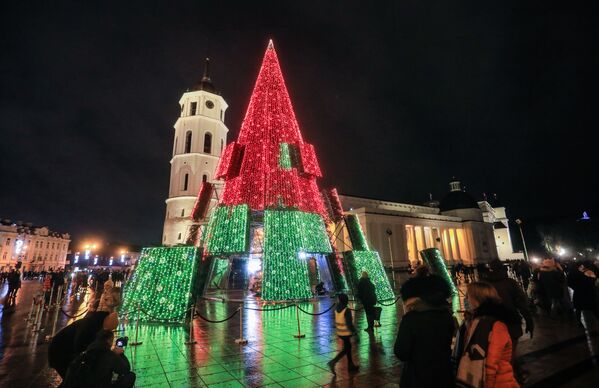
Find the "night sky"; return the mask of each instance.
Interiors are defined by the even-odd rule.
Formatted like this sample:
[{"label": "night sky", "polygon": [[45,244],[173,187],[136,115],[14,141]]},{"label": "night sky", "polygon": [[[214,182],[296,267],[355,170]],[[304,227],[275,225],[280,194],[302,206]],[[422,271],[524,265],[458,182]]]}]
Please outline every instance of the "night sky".
[{"label": "night sky", "polygon": [[0,218],[28,221],[74,235],[77,241],[92,237],[138,244],[159,244],[165,212],[173,137],[173,126],[179,114],[178,98],[202,76],[204,56],[212,59],[212,80],[229,105],[226,118],[230,142],[237,136],[268,39],[273,38],[304,138],[315,145],[324,176],[320,187],[335,186],[343,193],[419,204],[427,200],[429,191],[438,200],[447,192],[449,179],[455,174],[478,200],[484,193],[497,193],[512,218],[530,219],[550,215],[578,218],[584,209],[599,217],[597,202],[596,141],[589,140],[597,128],[599,55],[596,26],[597,9],[584,9],[567,2],[557,9],[541,1],[457,2],[374,2],[278,2],[282,4],[253,1],[245,5],[216,6],[222,2],[98,2],[43,2],[12,2],[3,4],[0,16]]}]

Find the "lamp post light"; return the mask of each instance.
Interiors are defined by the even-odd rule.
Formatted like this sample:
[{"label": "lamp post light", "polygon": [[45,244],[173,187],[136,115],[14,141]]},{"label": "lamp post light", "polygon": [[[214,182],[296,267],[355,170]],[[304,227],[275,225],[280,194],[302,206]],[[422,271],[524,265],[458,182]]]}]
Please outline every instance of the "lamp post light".
[{"label": "lamp post light", "polygon": [[388,240],[390,257],[391,265],[391,269],[394,289],[396,288],[396,284],[394,266],[394,261],[392,249],[392,245],[391,240],[392,232],[390,228],[386,228],[386,232]]},{"label": "lamp post light", "polygon": [[517,224],[519,228],[520,233],[523,245],[524,253],[526,261],[529,262],[529,258],[528,256],[527,249],[524,236],[521,224],[522,226],[522,222],[520,219],[516,219],[515,221]]}]

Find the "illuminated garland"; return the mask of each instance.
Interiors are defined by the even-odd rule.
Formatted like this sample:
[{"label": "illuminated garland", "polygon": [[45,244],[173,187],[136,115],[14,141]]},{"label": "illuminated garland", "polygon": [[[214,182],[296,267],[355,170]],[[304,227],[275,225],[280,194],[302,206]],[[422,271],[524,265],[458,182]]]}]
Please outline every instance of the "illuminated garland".
[{"label": "illuminated garland", "polygon": [[360,251],[352,250],[344,253],[347,262],[350,270],[351,275],[356,283],[360,277],[362,272],[365,271],[368,273],[370,279],[375,286],[375,290],[378,300],[386,300],[393,299],[394,295],[380,258],[377,251]]},{"label": "illuminated garland", "polygon": [[369,277],[375,286],[376,295],[378,300],[386,300],[394,298],[394,294],[380,258],[377,251],[369,250],[368,245],[359,222],[357,215],[346,215],[345,219],[353,250],[344,252],[349,274],[355,285],[361,275],[361,272],[366,271],[369,275]]},{"label": "illuminated garland", "polygon": [[289,145],[286,143],[280,143],[279,158],[279,167],[285,170],[290,170],[292,167],[292,163],[289,150]]},{"label": "illuminated garland", "polygon": [[249,209],[247,205],[239,205],[237,206],[225,206],[217,207],[210,218],[207,235],[207,250],[209,254],[214,255],[222,254],[241,253],[247,251],[248,247],[249,223]]},{"label": "illuminated garland", "polygon": [[140,319],[148,321],[165,320],[182,321],[185,317],[190,301],[198,252],[196,247],[158,247],[143,249],[135,271],[127,283],[124,290],[124,300],[122,310],[132,319],[136,317],[138,303],[141,310]]},{"label": "illuminated garland", "polygon": [[275,300],[304,299],[312,297],[307,264],[305,260],[299,258],[297,253],[291,252],[274,252],[270,251],[264,253],[263,258],[263,279],[262,298],[265,300]]},{"label": "illuminated garland", "polygon": [[357,216],[352,214],[346,216],[346,223],[353,250],[369,250],[368,244],[363,233]]},{"label": "illuminated garland", "polygon": [[290,252],[331,253],[332,251],[330,243],[324,223],[320,215],[289,210],[268,210],[264,212],[264,252]]}]

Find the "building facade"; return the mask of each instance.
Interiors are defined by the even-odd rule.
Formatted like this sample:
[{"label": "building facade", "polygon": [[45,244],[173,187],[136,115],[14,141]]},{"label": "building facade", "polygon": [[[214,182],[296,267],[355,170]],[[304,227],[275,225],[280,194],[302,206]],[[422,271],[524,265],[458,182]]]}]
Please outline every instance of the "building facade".
[{"label": "building facade", "polygon": [[22,271],[46,271],[52,269],[64,268],[70,243],[70,235],[66,233],[60,233],[51,231],[48,227],[36,227],[31,224],[15,223],[8,220],[3,220],[0,224],[0,270],[4,271],[15,268],[21,263]]},{"label": "building facade", "polygon": [[166,204],[166,212],[163,231],[162,244],[169,246],[186,243],[193,222],[190,217],[198,192],[203,181],[214,182],[214,174],[222,152],[226,144],[228,129],[224,123],[225,113],[228,106],[225,100],[218,94],[211,81],[209,74],[209,63],[207,59],[203,77],[193,90],[184,93],[179,102],[181,109],[181,113],[174,126],[174,133],[173,156],[170,162],[171,168],[169,194]]},{"label": "building facade", "polygon": [[[440,203],[432,202],[428,205],[417,205],[340,195],[344,211],[357,214],[368,241],[379,253],[386,267],[401,268],[416,264],[419,259],[419,251],[428,248],[438,248],[449,264],[460,262],[467,264],[485,263],[497,258],[505,259],[520,258],[521,254],[513,253],[504,207],[494,209],[488,201],[477,202],[461,189],[460,181],[451,181],[450,191]],[[349,237],[345,228],[337,242],[337,248],[340,252],[349,248]],[[498,221],[503,227],[496,225]]]}]

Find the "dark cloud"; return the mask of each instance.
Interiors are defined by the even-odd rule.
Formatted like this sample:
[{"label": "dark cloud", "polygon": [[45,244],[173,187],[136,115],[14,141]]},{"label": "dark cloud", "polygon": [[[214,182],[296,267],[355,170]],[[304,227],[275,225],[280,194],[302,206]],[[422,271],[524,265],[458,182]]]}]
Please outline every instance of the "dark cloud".
[{"label": "dark cloud", "polygon": [[450,176],[460,176],[471,193],[497,192],[512,215],[525,218],[557,213],[575,218],[583,209],[595,214],[595,173],[591,134],[596,125],[598,55],[593,17],[597,10],[568,5],[555,9],[543,2],[507,2],[495,4],[438,2],[434,4],[415,2],[365,3],[287,2],[216,6],[201,2],[29,3],[14,2],[3,7],[0,38],[0,171],[3,183],[0,195],[0,215],[49,225],[79,237],[102,235],[108,239],[144,244],[159,243],[168,188],[172,131],[181,94],[201,76],[203,56],[213,57],[213,81],[230,105],[226,121],[232,141],[237,135],[268,38],[273,37],[304,137],[315,145],[325,174],[322,185],[339,187],[342,192],[416,203],[426,200],[430,191],[439,199],[446,191]]}]

